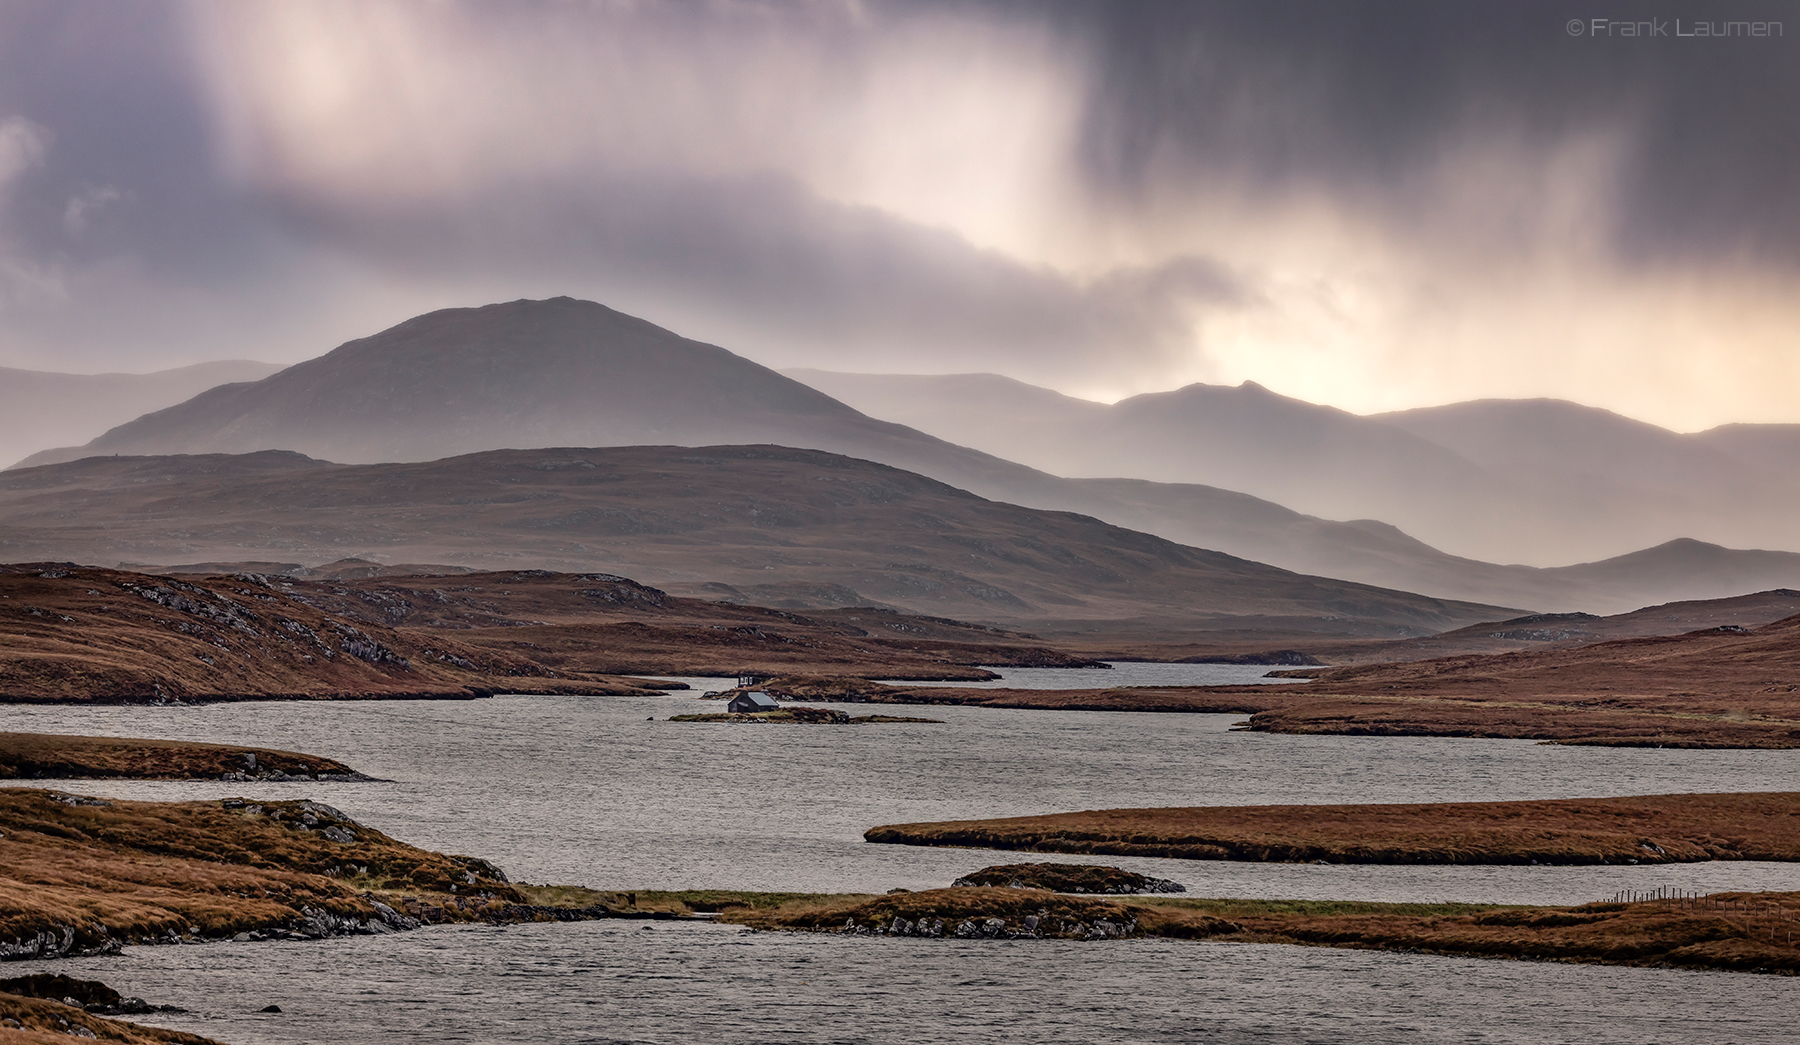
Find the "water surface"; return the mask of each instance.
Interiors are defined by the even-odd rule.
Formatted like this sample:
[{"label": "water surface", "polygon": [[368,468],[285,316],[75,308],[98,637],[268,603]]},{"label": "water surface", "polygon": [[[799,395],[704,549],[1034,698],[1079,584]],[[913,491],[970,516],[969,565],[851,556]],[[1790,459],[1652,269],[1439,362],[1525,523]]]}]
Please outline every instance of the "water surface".
[{"label": "water surface", "polygon": [[[715,706],[678,693],[643,697],[502,697],[478,701],[270,702],[175,708],[8,708],[10,729],[190,739],[286,748],[334,757],[389,783],[68,782],[67,789],[140,798],[317,797],[398,838],[429,848],[492,858],[517,879],[622,889],[697,887],[815,891],[879,891],[940,886],[985,864],[1019,859],[996,852],[866,844],[861,833],[873,825],[1116,807],[1228,804],[1493,800],[1789,788],[1800,768],[1800,752],[1656,750],[1539,745],[1528,741],[1279,735],[1230,731],[1238,716],[932,707],[918,711],[944,724],[842,726],[726,725],[669,722],[674,713]],[[1198,895],[1577,904],[1626,889],[1800,889],[1800,865],[1744,862],[1589,868],[1309,865],[1110,858],[1108,862],[1182,882]]]},{"label": "water surface", "polygon": [[959,681],[923,682],[890,680],[892,684],[910,687],[931,686],[966,688],[1007,688],[1051,690],[1154,686],[1199,686],[1265,684],[1289,684],[1311,680],[1266,677],[1270,671],[1284,670],[1278,666],[1261,665],[1205,664],[1110,661],[1108,668],[1069,669],[1065,668],[986,667],[1001,678],[975,682]]},{"label": "water surface", "polygon": [[[1443,1043],[1744,1045],[1792,1041],[1800,979],[1438,957],[1334,949],[1151,940],[1098,943],[914,940],[755,933],[707,924],[600,922],[506,927],[442,927],[394,936],[302,943],[130,948],[124,957],[19,964],[17,974],[43,970],[101,978],[128,993],[194,1011],[137,1018],[242,1045],[295,1045],[308,1042],[459,1043],[906,1043],[956,1045],[977,1042]],[[280,1016],[255,1012],[278,1003]]]}]

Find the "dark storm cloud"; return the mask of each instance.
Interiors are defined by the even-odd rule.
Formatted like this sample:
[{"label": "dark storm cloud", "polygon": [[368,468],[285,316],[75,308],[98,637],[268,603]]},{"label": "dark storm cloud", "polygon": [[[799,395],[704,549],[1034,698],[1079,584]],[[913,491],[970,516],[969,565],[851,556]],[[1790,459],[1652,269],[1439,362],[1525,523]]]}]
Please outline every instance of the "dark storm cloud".
[{"label": "dark storm cloud", "polygon": [[[1164,362],[1186,339],[1180,311],[1194,303],[1228,300],[1230,276],[1222,266],[1183,262],[1115,273],[1092,284],[972,246],[960,236],[862,207],[831,202],[779,173],[610,172],[599,169],[530,171],[462,193],[367,200],[233,176],[193,36],[195,11],[175,4],[0,3],[0,120],[22,120],[42,146],[6,188],[0,220],[0,248],[31,281],[0,290],[0,334],[10,363],[55,368],[68,350],[74,368],[154,366],[222,355],[300,356],[364,329],[330,321],[330,295],[357,295],[307,259],[322,249],[384,279],[441,289],[415,296],[425,308],[461,292],[486,297],[567,292],[605,299],[679,327],[688,321],[722,342],[795,360],[920,367],[965,365],[974,352],[987,366],[1042,365],[1061,372],[1112,371]],[[648,12],[662,35],[708,16],[698,8],[670,5]],[[474,6],[470,20],[492,24],[572,11]],[[359,308],[340,299],[338,310],[396,320],[381,302]],[[842,32],[843,16],[828,11],[818,19],[825,32]],[[1177,278],[1198,264],[1208,276]]]},{"label": "dark storm cloud", "polygon": [[659,317],[687,317],[687,333],[738,330],[727,344],[778,363],[825,358],[855,365],[876,361],[903,370],[957,369],[977,357],[986,365],[1103,375],[1109,370],[1164,365],[1185,344],[1184,308],[1240,305],[1251,293],[1225,265],[1189,256],[1154,266],[1122,269],[1086,284],[972,246],[953,233],[893,219],[877,210],[826,201],[789,179],[773,176],[710,179],[593,174],[579,185],[540,185],[523,194],[513,186],[461,203],[458,213],[390,206],[365,211],[294,206],[287,211],[288,224],[418,279],[460,282],[498,271],[523,285],[604,287],[614,299],[640,302]]},{"label": "dark storm cloud", "polygon": [[[295,360],[429,308],[560,293],[593,298],[774,363],[866,370],[998,370],[1082,394],[1125,394],[1196,380],[1257,380],[1359,410],[1494,394],[1560,394],[1642,414],[1727,371],[1682,423],[1786,411],[1792,263],[1800,258],[1800,2],[1500,4],[995,2],[815,3],[61,3],[0,0],[0,365],[144,368],[230,355]],[[1790,36],[1775,40],[1594,38],[1588,19],[1776,19]],[[1702,338],[1733,365],[1688,362]],[[1513,379],[1553,371],[1559,384]]]},{"label": "dark storm cloud", "polygon": [[[186,273],[197,279],[245,278],[243,266],[259,257],[258,218],[217,176],[209,115],[190,72],[191,58],[181,21],[166,5],[5,1],[0,4],[0,119],[22,118],[41,128],[46,138],[40,165],[17,180],[4,218],[14,243],[39,258],[86,262],[126,253],[152,260],[167,276]],[[86,219],[72,220],[71,205],[86,196]]]},{"label": "dark storm cloud", "polygon": [[[1628,177],[1617,188],[1616,245],[1624,255],[1751,250],[1794,262],[1800,256],[1800,4],[1771,0],[1718,3],[1624,3],[1609,0],[1503,3],[1444,2],[1323,3],[1283,2],[1094,3],[1061,6],[1059,24],[1091,42],[1101,70],[1084,121],[1081,163],[1096,186],[1124,198],[1145,190],[1164,163],[1193,176],[1230,175],[1271,195],[1319,186],[1369,200],[1404,222],[1410,201],[1393,190],[1411,169],[1432,163],[1447,144],[1496,133],[1522,132],[1544,143],[1597,126],[1624,130],[1629,140]],[[1696,21],[1783,21],[1783,38],[1706,39],[1675,36],[1678,18],[1691,30]],[[1655,36],[1595,35],[1594,18],[1652,24]]]},{"label": "dark storm cloud", "polygon": [[213,118],[196,78],[187,22],[173,4],[6,0],[0,3],[0,123],[34,142],[33,155],[0,185],[0,364],[52,370],[146,370],[224,357],[292,358],[295,345],[281,345],[269,326],[320,312],[326,288],[300,271],[302,253],[256,199],[234,187],[219,169]]}]

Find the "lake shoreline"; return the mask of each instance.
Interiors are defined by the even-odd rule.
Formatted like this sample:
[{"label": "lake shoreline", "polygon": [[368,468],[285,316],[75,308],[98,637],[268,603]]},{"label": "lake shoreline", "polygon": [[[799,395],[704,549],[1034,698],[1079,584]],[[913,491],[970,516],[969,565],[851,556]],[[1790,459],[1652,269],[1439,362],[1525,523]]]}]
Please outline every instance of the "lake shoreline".
[{"label": "lake shoreline", "polygon": [[1029,889],[966,887],[911,893],[790,902],[774,909],[726,909],[718,919],[766,931],[817,932],[859,936],[994,940],[1072,939],[1097,941],[1154,938],[1349,948],[1461,957],[1800,975],[1800,950],[1794,943],[1800,916],[1800,893],[1765,893],[1593,903],[1570,908],[1461,904],[1397,904],[1168,898],[1147,896],[1094,897]]},{"label": "lake shoreline", "polygon": [[1726,860],[1800,861],[1800,792],[1688,794],[1500,802],[1188,807],[1101,810],[994,819],[887,825],[870,828],[863,837],[873,843],[1051,853],[1295,863],[1429,864],[1653,864]]}]

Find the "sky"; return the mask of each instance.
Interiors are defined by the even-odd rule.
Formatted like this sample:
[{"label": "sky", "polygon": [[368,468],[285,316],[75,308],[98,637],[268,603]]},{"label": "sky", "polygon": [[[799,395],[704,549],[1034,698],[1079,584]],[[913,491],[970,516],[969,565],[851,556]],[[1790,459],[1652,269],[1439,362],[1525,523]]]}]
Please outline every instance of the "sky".
[{"label": "sky", "polygon": [[80,372],[145,371],[225,357],[297,362],[430,309],[565,294],[599,301],[773,366],[912,373],[992,371],[1102,401],[1191,383],[1254,381],[1286,394],[1363,413],[1486,397],[1557,396],[1687,431],[1735,421],[1800,422],[1800,0],[1780,2],[1058,2],[667,2],[0,0],[0,366]]}]

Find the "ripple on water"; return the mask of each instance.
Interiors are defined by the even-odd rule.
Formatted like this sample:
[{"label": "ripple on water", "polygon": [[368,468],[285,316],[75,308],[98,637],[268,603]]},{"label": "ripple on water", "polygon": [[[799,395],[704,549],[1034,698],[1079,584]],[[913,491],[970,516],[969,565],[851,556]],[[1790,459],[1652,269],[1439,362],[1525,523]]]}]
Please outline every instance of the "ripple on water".
[{"label": "ripple on water", "polygon": [[[931,708],[944,725],[813,726],[673,724],[667,716],[693,707],[692,694],[632,698],[508,697],[462,702],[267,702],[180,708],[9,708],[12,729],[207,740],[294,749],[337,758],[388,783],[67,782],[59,787],[124,797],[320,797],[371,825],[419,846],[492,858],[517,879],[622,888],[698,887],[832,891],[932,887],[1004,857],[993,852],[866,844],[861,832],[877,824],[1157,805],[1488,800],[1679,792],[1782,790],[1800,769],[1800,752],[1655,750],[1538,745],[1528,741],[1302,736],[1231,732],[1236,716]],[[1581,902],[1626,889],[1800,889],[1800,865],[1728,863],[1593,868],[1282,865],[1109,858],[1109,862],[1183,882],[1200,895],[1547,903]]]},{"label": "ripple on water", "polygon": [[[1363,951],[1147,940],[1104,943],[905,940],[753,933],[717,925],[602,922],[554,926],[446,927],[393,936],[316,943],[133,948],[123,957],[54,962],[54,970],[103,979],[127,993],[194,1011],[139,1019],[244,1045],[285,1045],[317,1041],[569,1043],[632,1042],[903,1042],[931,1045],[971,1042],[1268,1042],[1693,1043],[1790,1042],[1792,1013],[1800,1010],[1800,979],[1431,957]],[[282,1006],[278,1017],[255,1012],[269,1003]]]},{"label": "ripple on water", "polygon": [[[494,858],[518,879],[622,888],[689,887],[866,891],[930,887],[1016,854],[863,844],[860,832],[873,824],[1127,806],[1315,802],[1482,800],[1791,788],[1800,752],[1570,748],[1511,741],[1287,736],[1230,732],[1238,717],[931,708],[946,724],[854,727],[704,726],[665,721],[694,706],[693,693],[631,698],[507,697],[465,702],[270,702],[179,708],[8,708],[8,729],[203,740],[295,749],[339,759],[387,783],[63,782],[65,789],[149,799],[314,796],[415,845]],[[1106,945],[882,940],[744,933],[723,926],[591,922],[578,926],[459,927],[319,943],[130,948],[125,958],[72,960],[43,967],[104,979],[128,993],[196,1010],[171,1024],[240,1045],[327,1041],[441,1042],[1082,1041],[1754,1042],[1786,1040],[1800,980],[1367,953],[1146,940]],[[1733,863],[1598,868],[1279,865],[1108,858],[1108,862],[1186,883],[1195,895],[1551,903],[1587,901],[1625,888],[1798,889],[1797,865]]]}]

